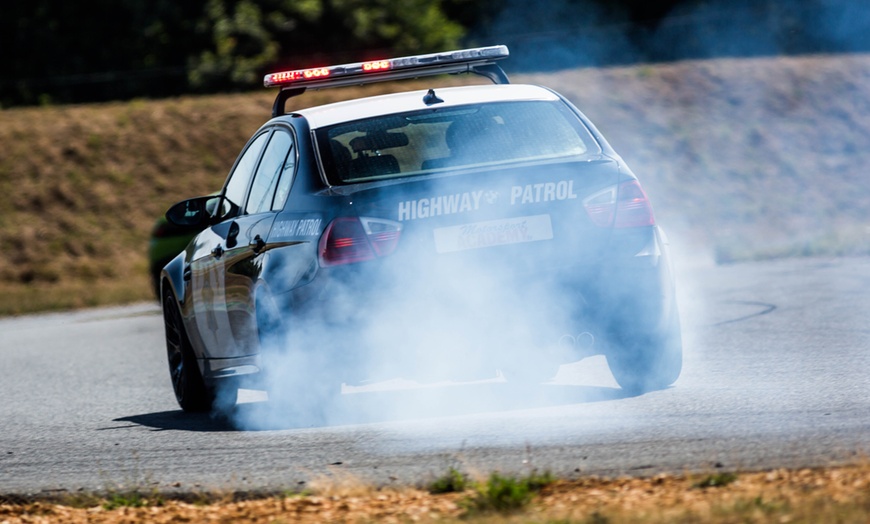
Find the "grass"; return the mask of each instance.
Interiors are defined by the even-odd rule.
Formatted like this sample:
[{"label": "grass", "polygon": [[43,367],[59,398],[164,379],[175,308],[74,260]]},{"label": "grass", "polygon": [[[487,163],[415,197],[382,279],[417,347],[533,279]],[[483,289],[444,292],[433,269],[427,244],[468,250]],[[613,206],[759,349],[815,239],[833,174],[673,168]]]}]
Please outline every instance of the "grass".
[{"label": "grass", "polygon": [[712,488],[725,486],[736,481],[738,477],[736,474],[728,472],[718,473],[708,475],[691,485],[695,488]]},{"label": "grass", "polygon": [[94,284],[86,282],[65,281],[58,283],[50,283],[40,282],[31,284],[9,283],[0,282],[0,294],[4,297],[0,304],[0,316],[76,309],[139,302],[153,299],[150,287],[150,282],[145,274],[137,274],[124,281],[113,279]]},{"label": "grass", "polygon": [[524,477],[520,476],[504,475],[494,471],[485,482],[473,482],[469,480],[468,476],[452,466],[446,473],[429,485],[428,492],[432,494],[463,493],[470,491],[472,492],[460,501],[460,505],[475,513],[486,512],[506,512],[519,510],[527,505],[532,499],[535,494],[545,487],[555,482],[555,478],[548,472],[540,473],[533,471]]},{"label": "grass", "polygon": [[435,480],[429,487],[428,491],[433,494],[455,493],[465,491],[470,484],[466,475],[455,468],[451,467],[446,474]]},{"label": "grass", "polygon": [[134,491],[110,493],[105,499],[101,505],[104,510],[111,511],[120,508],[137,508],[162,506],[164,502],[161,496],[155,493],[149,496],[144,495],[138,491]]},{"label": "grass", "polygon": [[[863,88],[870,73],[870,55],[832,56],[712,60],[601,69],[585,69],[516,77],[514,81],[548,85],[566,95],[592,118],[641,179],[654,204],[658,219],[676,240],[713,254],[720,263],[789,256],[870,254],[870,188],[863,170],[870,160],[870,92]],[[0,110],[0,250],[0,288],[11,296],[0,310],[1,315],[129,302],[148,298],[146,248],[153,220],[178,199],[216,191],[243,144],[269,116],[274,91],[257,91],[253,93],[85,105]],[[291,106],[312,105],[370,94],[462,82],[481,83],[479,79],[462,77],[310,92],[290,102]]]},{"label": "grass", "polygon": [[519,510],[529,504],[536,493],[546,486],[551,484],[556,480],[549,472],[541,473],[533,472],[525,477],[517,477],[493,472],[486,482],[476,484],[473,489],[474,493],[463,501],[463,505],[472,512],[511,512]]}]

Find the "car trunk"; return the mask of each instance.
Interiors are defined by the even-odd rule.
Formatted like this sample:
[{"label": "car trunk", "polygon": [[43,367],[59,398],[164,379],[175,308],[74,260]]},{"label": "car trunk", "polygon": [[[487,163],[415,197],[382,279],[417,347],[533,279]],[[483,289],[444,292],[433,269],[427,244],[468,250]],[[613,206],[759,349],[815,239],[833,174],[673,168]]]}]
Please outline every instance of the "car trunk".
[{"label": "car trunk", "polygon": [[[358,188],[345,197],[356,215],[402,225],[394,252],[360,263],[327,268],[327,274],[349,283],[351,291],[337,294],[335,288],[326,288],[320,299],[331,302],[339,295],[352,301],[353,320],[343,316],[343,325],[358,321],[360,337],[374,347],[396,349],[389,358],[410,359],[407,365],[439,367],[432,356],[453,352],[452,363],[471,361],[473,369],[503,361],[503,356],[534,355],[541,351],[560,351],[559,341],[567,335],[569,340],[591,331],[590,296],[595,295],[603,265],[608,265],[613,228],[593,218],[595,196],[618,185],[619,171],[616,162],[600,156],[592,160],[463,172],[438,178],[407,179],[378,187]],[[549,354],[548,361],[569,361],[569,356]],[[408,355],[403,348],[417,348]],[[326,311],[339,311],[332,304]],[[511,347],[512,353],[498,354]]]},{"label": "car trunk", "polygon": [[550,164],[475,172],[442,177],[406,181],[400,184],[359,191],[352,195],[353,206],[359,216],[370,216],[399,222],[402,228],[393,263],[433,268],[438,266],[474,263],[507,267],[519,274],[562,268],[595,266],[607,249],[611,228],[595,224],[583,201],[617,184],[619,174],[615,162],[605,158],[590,161]]}]

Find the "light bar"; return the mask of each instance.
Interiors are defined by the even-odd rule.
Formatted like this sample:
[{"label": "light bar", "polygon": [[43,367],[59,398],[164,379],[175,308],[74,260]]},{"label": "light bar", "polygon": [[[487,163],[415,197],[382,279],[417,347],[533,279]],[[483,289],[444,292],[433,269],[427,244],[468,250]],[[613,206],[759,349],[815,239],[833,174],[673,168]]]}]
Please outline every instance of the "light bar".
[{"label": "light bar", "polygon": [[498,45],[437,53],[314,68],[271,73],[264,77],[264,87],[334,87],[380,81],[431,75],[465,72],[475,72],[474,68],[493,64],[495,60],[506,58],[510,55],[508,49],[505,45]]}]

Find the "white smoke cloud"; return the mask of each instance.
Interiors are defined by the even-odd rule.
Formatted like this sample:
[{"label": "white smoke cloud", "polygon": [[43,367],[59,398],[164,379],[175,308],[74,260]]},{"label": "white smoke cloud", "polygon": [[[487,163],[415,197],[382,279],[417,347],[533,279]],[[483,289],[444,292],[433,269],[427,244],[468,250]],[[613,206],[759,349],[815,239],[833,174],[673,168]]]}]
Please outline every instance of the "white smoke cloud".
[{"label": "white smoke cloud", "polygon": [[[267,367],[272,371],[265,384],[270,391],[270,401],[239,405],[229,413],[237,427],[251,429],[293,427],[388,419],[430,413],[448,413],[462,398],[450,389],[457,382],[489,381],[496,384],[517,371],[534,371],[533,366],[543,363],[554,374],[557,366],[547,364],[542,354],[554,354],[553,362],[571,362],[585,356],[569,345],[559,344],[588,330],[575,311],[583,301],[557,281],[541,280],[545,272],[525,274],[517,271],[518,260],[434,267],[421,263],[409,264],[416,270],[393,273],[376,292],[367,291],[365,303],[360,301],[358,285],[336,286],[330,289],[332,310],[314,310],[302,317],[296,316],[292,304],[282,304],[291,329],[289,346],[272,352]],[[669,33],[683,45],[698,45],[713,53],[754,35],[741,32],[740,18],[690,11],[660,27],[662,42]],[[714,84],[709,95],[692,101],[688,114],[661,101],[646,118],[660,118],[665,134],[679,121],[683,127],[702,129],[709,123],[700,109],[730,102]],[[687,142],[686,156],[675,162],[674,176],[698,176],[698,158],[713,158],[723,150],[713,136],[690,134],[679,138]],[[828,28],[846,41],[856,38],[859,23],[845,15],[853,12],[838,4],[823,9],[818,31]],[[365,384],[377,384],[394,394],[379,395],[377,404],[352,401],[351,396],[371,394],[372,388],[345,387],[345,395],[337,395],[349,361]],[[536,48],[536,59],[540,65],[561,56],[576,57],[596,52],[594,47],[562,43],[552,47],[544,37]],[[780,98],[754,85],[737,85],[743,105],[763,107]],[[402,392],[430,384],[437,393],[413,397],[425,399],[425,405],[409,406]],[[709,251],[682,244],[684,256],[710,263]],[[770,32],[759,38],[757,50],[776,50]],[[774,149],[764,160],[784,164],[786,152]],[[646,170],[658,164],[654,153],[638,171],[643,184]],[[751,157],[751,149],[728,151],[728,157]],[[685,297],[693,283],[681,277],[678,287]],[[685,219],[673,204],[667,208],[666,215],[675,219]],[[344,318],[359,316],[362,311],[365,323],[345,325]],[[662,202],[686,204],[679,198],[667,193]],[[693,306],[682,320],[691,322],[698,309]],[[712,36],[703,29],[710,23],[720,24]],[[625,39],[609,44],[603,38],[597,45],[625,46]],[[503,399],[492,399],[491,407],[505,407]],[[515,405],[524,405],[522,396],[510,398]],[[701,206],[726,204],[702,201]],[[634,143],[642,142],[644,137],[634,137]],[[610,376],[600,382],[613,384]],[[601,349],[601,340],[596,340],[596,349]],[[366,358],[355,358],[365,350]],[[434,272],[420,272],[421,266]]]},{"label": "white smoke cloud", "polygon": [[[454,256],[399,253],[369,262],[341,267],[346,278],[333,277],[303,308],[289,301],[277,303],[288,337],[268,338],[262,351],[269,402],[249,402],[230,408],[235,399],[233,390],[219,403],[237,428],[246,430],[306,427],[394,419],[424,415],[462,412],[469,404],[462,396],[474,391],[476,411],[526,405],[541,395],[542,384],[554,378],[561,366],[604,350],[610,329],[634,329],[633,325],[610,326],[596,318],[600,306],[582,293],[602,277],[595,271],[576,267],[578,261],[589,260],[589,245],[558,240],[520,244],[530,256],[494,257],[491,248],[471,249]],[[633,275],[627,270],[604,286],[616,296],[635,293]],[[580,200],[559,202],[564,209],[553,212],[553,220],[570,220],[570,212],[586,213]],[[375,403],[357,400],[380,390]],[[447,188],[454,187],[454,177],[446,177]],[[614,385],[608,371],[602,382]],[[552,242],[559,242],[559,250],[548,250]],[[413,392],[414,404],[408,405],[408,391]],[[611,386],[615,396],[627,394]],[[415,240],[402,237],[400,243]],[[467,221],[479,220],[468,214]]]}]

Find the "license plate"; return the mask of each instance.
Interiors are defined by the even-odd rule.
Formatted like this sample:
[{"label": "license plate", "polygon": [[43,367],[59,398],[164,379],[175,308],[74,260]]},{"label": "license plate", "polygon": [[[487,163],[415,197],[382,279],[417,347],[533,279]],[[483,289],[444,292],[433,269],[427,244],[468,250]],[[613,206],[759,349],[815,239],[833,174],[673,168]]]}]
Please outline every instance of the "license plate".
[{"label": "license plate", "polygon": [[549,240],[553,238],[552,225],[550,215],[538,215],[485,221],[455,226],[434,229],[436,253],[446,253],[504,245]]}]

